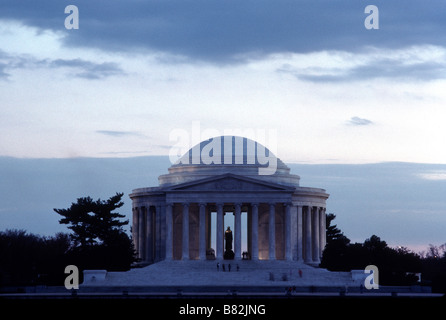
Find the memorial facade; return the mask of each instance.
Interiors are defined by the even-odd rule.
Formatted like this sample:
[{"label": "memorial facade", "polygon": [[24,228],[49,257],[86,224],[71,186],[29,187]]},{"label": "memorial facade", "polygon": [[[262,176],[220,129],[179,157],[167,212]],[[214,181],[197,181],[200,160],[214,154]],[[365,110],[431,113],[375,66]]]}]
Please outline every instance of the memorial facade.
[{"label": "memorial facade", "polygon": [[300,176],[290,173],[290,169],[266,148],[259,143],[249,139],[235,136],[221,136],[201,142],[188,151],[174,164],[168,169],[169,173],[159,177],[159,186],[135,189],[130,195],[133,210],[132,235],[135,247],[142,262],[151,263],[163,260],[188,260],[225,259],[228,248],[225,232],[225,215],[233,218],[232,240],[233,259],[270,260],[289,260],[301,261],[310,265],[318,265],[326,242],[326,201],[329,196],[322,188],[300,187]]}]

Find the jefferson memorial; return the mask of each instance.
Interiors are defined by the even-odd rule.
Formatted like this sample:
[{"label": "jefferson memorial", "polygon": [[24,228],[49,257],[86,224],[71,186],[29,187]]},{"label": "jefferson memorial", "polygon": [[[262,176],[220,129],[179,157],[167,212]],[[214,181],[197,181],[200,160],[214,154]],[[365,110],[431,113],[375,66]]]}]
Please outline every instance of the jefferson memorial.
[{"label": "jefferson memorial", "polygon": [[290,173],[290,169],[268,149],[256,141],[236,136],[219,136],[199,143],[180,156],[166,174],[159,176],[159,186],[134,189],[129,196],[132,201],[132,237],[140,261],[132,270],[121,272],[111,272],[104,270],[84,270],[83,290],[98,291],[102,287],[108,290],[139,290],[160,292],[182,290],[242,290],[261,291],[282,290],[285,284],[308,289],[316,286],[359,287],[363,283],[364,272],[332,272],[319,267],[322,253],[326,243],[326,201],[329,196],[324,189],[300,186],[300,176]]},{"label": "jefferson memorial", "polygon": [[[159,176],[159,186],[134,189],[130,195],[133,210],[132,235],[137,254],[143,265],[162,261],[215,260],[224,262],[228,259],[238,261],[243,260],[296,261],[311,266],[318,266],[326,243],[326,201],[329,196],[324,189],[300,186],[300,176],[291,173],[289,168],[269,150],[259,143],[249,139],[235,136],[220,136],[202,142],[193,147],[168,169],[168,174]],[[232,229],[226,221],[230,221]]]}]

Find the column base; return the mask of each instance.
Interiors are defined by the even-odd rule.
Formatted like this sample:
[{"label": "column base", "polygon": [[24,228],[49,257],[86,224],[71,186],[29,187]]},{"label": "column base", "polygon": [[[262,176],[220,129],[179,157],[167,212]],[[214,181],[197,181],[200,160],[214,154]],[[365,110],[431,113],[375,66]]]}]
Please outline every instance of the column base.
[{"label": "column base", "polygon": [[311,262],[306,262],[304,263],[313,267],[319,267],[320,263],[321,262],[313,261]]}]

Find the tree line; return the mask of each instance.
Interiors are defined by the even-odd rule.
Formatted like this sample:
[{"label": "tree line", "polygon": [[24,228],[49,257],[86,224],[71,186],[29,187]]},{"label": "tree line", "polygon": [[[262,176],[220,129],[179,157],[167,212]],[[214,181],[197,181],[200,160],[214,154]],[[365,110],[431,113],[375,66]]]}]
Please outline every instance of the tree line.
[{"label": "tree line", "polygon": [[[324,250],[320,266],[331,271],[339,271],[362,270],[368,265],[374,265],[378,267],[379,271],[379,281],[380,285],[404,286],[419,284],[432,286],[432,292],[446,292],[446,244],[439,246],[430,245],[427,252],[416,253],[404,247],[393,248],[388,246],[380,237],[373,235],[362,243],[351,243],[351,241],[333,222],[336,216],[331,213],[326,215],[327,235],[327,243]],[[421,274],[421,281],[419,281],[417,274]]]},{"label": "tree line", "polygon": [[80,198],[67,209],[54,209],[54,211],[62,217],[59,223],[68,225],[71,233],[58,233],[54,236],[47,237],[28,233],[24,230],[7,230],[0,233],[0,286],[59,285],[63,285],[65,277],[64,270],[67,265],[76,265],[81,272],[86,269],[105,269],[109,271],[125,271],[130,269],[132,263],[137,261],[135,252],[131,238],[124,231],[123,226],[128,225],[128,220],[122,221],[125,216],[114,211],[123,205],[121,199],[124,193],[119,193],[104,201],[100,199],[95,201],[89,197]]}]

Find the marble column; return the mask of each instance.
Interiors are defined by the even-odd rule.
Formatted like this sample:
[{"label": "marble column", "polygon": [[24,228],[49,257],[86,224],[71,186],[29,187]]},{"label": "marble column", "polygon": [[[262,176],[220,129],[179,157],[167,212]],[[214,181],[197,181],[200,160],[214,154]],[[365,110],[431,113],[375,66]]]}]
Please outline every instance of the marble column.
[{"label": "marble column", "polygon": [[206,211],[206,204],[204,203],[199,203],[199,259],[202,260],[206,260],[206,215],[205,217]]},{"label": "marble column", "polygon": [[150,205],[149,204],[146,208],[146,241],[145,260],[151,262],[154,260],[154,236],[153,227],[154,229],[153,220],[153,212]]},{"label": "marble column", "polygon": [[270,203],[269,206],[269,256],[269,260],[274,260],[276,259],[275,248],[275,203]]},{"label": "marble column", "polygon": [[327,243],[327,239],[326,238],[327,234],[326,217],[326,208],[324,208],[323,211],[323,231],[324,229],[323,236],[323,245],[324,243],[323,250],[324,250]]},{"label": "marble column", "polygon": [[326,243],[326,227],[325,208],[320,208],[320,218],[319,222],[320,228],[319,234],[320,242],[320,257],[322,257],[322,254],[324,250]]},{"label": "marble column", "polygon": [[145,261],[145,207],[140,207],[139,210],[139,224],[138,222],[139,228],[139,232],[138,236],[139,240],[138,239],[139,245],[138,251],[139,253],[139,257],[141,261]]},{"label": "marble column", "polygon": [[183,207],[182,226],[182,260],[189,260],[189,203],[183,203]]},{"label": "marble column", "polygon": [[311,219],[312,214],[311,216],[312,207],[308,205],[305,215],[305,258],[304,256],[305,263],[312,263],[312,248]]},{"label": "marble column", "polygon": [[291,239],[291,225],[292,227],[291,218],[291,205],[292,204],[289,203],[285,204],[285,259],[288,260],[292,260],[292,256]]},{"label": "marble column", "polygon": [[234,235],[234,247],[235,259],[241,259],[241,204],[236,202],[235,207],[235,211],[234,230],[235,234]]},{"label": "marble column", "polygon": [[223,245],[224,247],[223,240],[223,225],[224,221],[223,208],[223,204],[218,202],[217,207],[217,229],[216,236],[217,234],[216,244],[217,248],[216,249],[216,258],[219,259],[223,259]]},{"label": "marble column", "polygon": [[320,228],[319,223],[319,207],[314,207],[313,215],[312,232],[313,243],[312,245],[313,253],[312,251],[313,258],[313,262],[319,264],[320,262],[319,237],[319,232]]},{"label": "marble column", "polygon": [[303,260],[303,217],[302,212],[303,207],[300,205],[298,206],[297,207],[297,260]]},{"label": "marble column", "polygon": [[298,237],[297,230],[297,206],[290,203],[290,229],[291,235],[290,239],[291,251],[291,260],[295,260],[294,261],[298,260],[298,242],[297,235]]},{"label": "marble column", "polygon": [[258,203],[253,203],[251,204],[252,210],[252,217],[251,215],[252,225],[251,238],[252,248],[251,259],[254,260],[258,260],[258,209]]},{"label": "marble column", "polygon": [[165,259],[168,260],[172,260],[173,258],[173,208],[173,204],[167,202],[166,207],[166,255]]},{"label": "marble column", "polygon": [[133,213],[132,222],[132,236],[135,250],[138,252],[139,250],[139,235],[138,237],[139,229],[139,223],[138,208],[134,207],[135,208],[132,208]]},{"label": "marble column", "polygon": [[154,234],[154,257],[155,261],[160,261],[162,256],[162,249],[165,254],[165,248],[163,243],[165,240],[165,227],[163,223],[162,224],[163,214],[164,216],[164,222],[165,220],[165,212],[162,210],[164,209],[162,205],[157,205],[155,209],[155,212],[153,212]]}]

